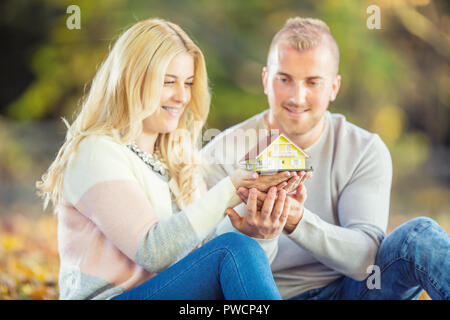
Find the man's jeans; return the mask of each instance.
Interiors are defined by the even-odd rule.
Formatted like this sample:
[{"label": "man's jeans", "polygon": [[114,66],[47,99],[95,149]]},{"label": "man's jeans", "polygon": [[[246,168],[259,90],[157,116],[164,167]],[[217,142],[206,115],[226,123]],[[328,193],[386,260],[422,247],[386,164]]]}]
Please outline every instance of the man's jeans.
[{"label": "man's jeans", "polygon": [[113,298],[113,300],[203,300],[222,299],[243,300],[282,300],[273,278],[268,260],[263,250],[257,242],[249,237],[238,233],[226,233],[213,239],[170,267],[138,286]]},{"label": "man's jeans", "polygon": [[365,281],[357,281],[345,276],[322,288],[313,289],[291,298],[295,300],[340,299],[383,299],[388,300],[417,299],[423,288],[432,299],[450,300],[450,236],[433,220],[426,217],[420,217],[411,220],[398,227],[382,241],[374,264],[380,268],[380,289],[374,288],[371,275]]}]

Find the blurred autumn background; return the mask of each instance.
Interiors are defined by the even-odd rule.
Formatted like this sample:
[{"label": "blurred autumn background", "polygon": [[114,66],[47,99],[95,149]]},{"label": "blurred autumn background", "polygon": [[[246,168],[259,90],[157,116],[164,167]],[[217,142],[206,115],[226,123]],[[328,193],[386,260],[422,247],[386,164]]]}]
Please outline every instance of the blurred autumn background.
[{"label": "blurred autumn background", "polygon": [[[329,110],[344,114],[351,121],[380,135],[391,151],[394,168],[389,231],[407,220],[417,216],[432,216],[448,233],[450,229],[450,134],[449,130],[450,98],[450,21],[448,1],[414,0],[379,1],[249,0],[147,0],[77,1],[55,0],[15,0],[0,2],[1,30],[0,125],[0,299],[58,299],[58,263],[56,218],[49,210],[43,212],[41,202],[35,194],[35,183],[49,166],[62,142],[65,132],[61,117],[73,120],[81,98],[100,63],[106,56],[110,45],[124,29],[136,21],[150,17],[161,17],[177,23],[191,35],[205,53],[213,97],[208,127],[222,130],[268,108],[259,77],[271,38],[288,17],[298,15],[320,18],[327,22],[340,47],[341,55],[340,73],[343,79],[340,94]],[[72,15],[66,12],[68,5],[77,4],[81,11],[81,29],[69,30],[65,21]],[[368,29],[367,21],[371,15],[366,10],[372,3],[380,7],[381,29]],[[420,298],[428,299],[424,292]]]}]

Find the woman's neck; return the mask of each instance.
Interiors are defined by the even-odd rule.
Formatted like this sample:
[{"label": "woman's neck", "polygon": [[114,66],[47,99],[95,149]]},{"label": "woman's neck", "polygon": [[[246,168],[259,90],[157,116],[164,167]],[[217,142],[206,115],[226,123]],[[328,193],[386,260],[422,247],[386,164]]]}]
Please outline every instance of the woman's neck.
[{"label": "woman's neck", "polygon": [[141,133],[136,139],[136,143],[139,148],[144,151],[150,154],[152,154],[154,151],[155,144],[158,136],[158,134],[152,133]]}]

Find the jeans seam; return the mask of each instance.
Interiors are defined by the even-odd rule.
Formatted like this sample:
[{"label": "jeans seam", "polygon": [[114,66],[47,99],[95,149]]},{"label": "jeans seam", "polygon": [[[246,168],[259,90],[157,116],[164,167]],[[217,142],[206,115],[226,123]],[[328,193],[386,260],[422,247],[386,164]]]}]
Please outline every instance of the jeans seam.
[{"label": "jeans seam", "polygon": [[[440,295],[448,299],[449,297],[448,298],[444,292],[443,292],[441,287],[439,286],[437,281],[434,280],[436,279],[431,278],[429,273],[425,271],[422,267],[413,262],[411,258],[410,258],[405,255],[405,257],[403,257],[404,260],[414,264],[414,267],[420,271],[426,274],[427,277],[432,286],[440,293]],[[425,226],[421,231],[424,231],[431,227],[432,227],[433,223],[429,221],[425,221],[418,226],[413,230],[416,231],[413,236],[406,239],[405,238],[405,242],[409,243],[412,239],[416,237],[418,233],[417,230],[420,226],[421,227],[426,224],[426,228]]]},{"label": "jeans seam", "polygon": [[[215,249],[199,259],[184,269],[184,270],[171,280],[162,287],[158,289],[154,293],[150,295],[145,297],[144,300],[149,300],[154,296],[160,292],[162,290],[167,287],[185,273],[189,270],[195,265],[209,256],[214,253],[221,250],[226,250],[228,254],[231,251],[226,248],[217,248],[219,249]],[[247,293],[244,288],[245,293],[248,297]],[[238,273],[239,274],[239,278],[240,278],[240,274]],[[241,278],[240,281],[242,281]],[[234,261],[234,256],[233,259]]]},{"label": "jeans seam", "polygon": [[[398,257],[393,260],[383,268],[380,272],[380,277],[381,277],[383,272],[390,267],[393,263],[397,262],[397,261],[402,259],[402,257]],[[363,295],[364,295],[370,290],[367,288],[367,284],[366,282],[366,287],[363,292],[359,295],[358,299],[362,300]]]},{"label": "jeans seam", "polygon": [[[232,252],[226,248],[222,248],[227,251],[227,255],[230,254],[233,261],[235,268],[237,271],[238,276],[241,286],[242,287],[245,294],[248,300],[248,294],[241,277],[238,266],[237,265],[236,261]],[[221,274],[223,267],[223,263],[220,272]]]}]

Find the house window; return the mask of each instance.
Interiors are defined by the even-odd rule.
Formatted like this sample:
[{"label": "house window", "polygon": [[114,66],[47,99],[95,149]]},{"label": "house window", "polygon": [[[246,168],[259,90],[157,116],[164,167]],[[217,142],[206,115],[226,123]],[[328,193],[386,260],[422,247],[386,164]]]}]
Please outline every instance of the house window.
[{"label": "house window", "polygon": [[289,145],[286,145],[286,151],[289,152],[291,151],[291,145],[287,144]]},{"label": "house window", "polygon": [[259,168],[263,166],[262,165],[261,160],[257,160],[255,164],[255,168]]},{"label": "house window", "polygon": [[274,144],[273,149],[274,152],[278,152],[279,150],[279,145],[278,144]]},{"label": "house window", "polygon": [[296,167],[300,166],[300,160],[298,159],[291,159],[291,165]]}]

